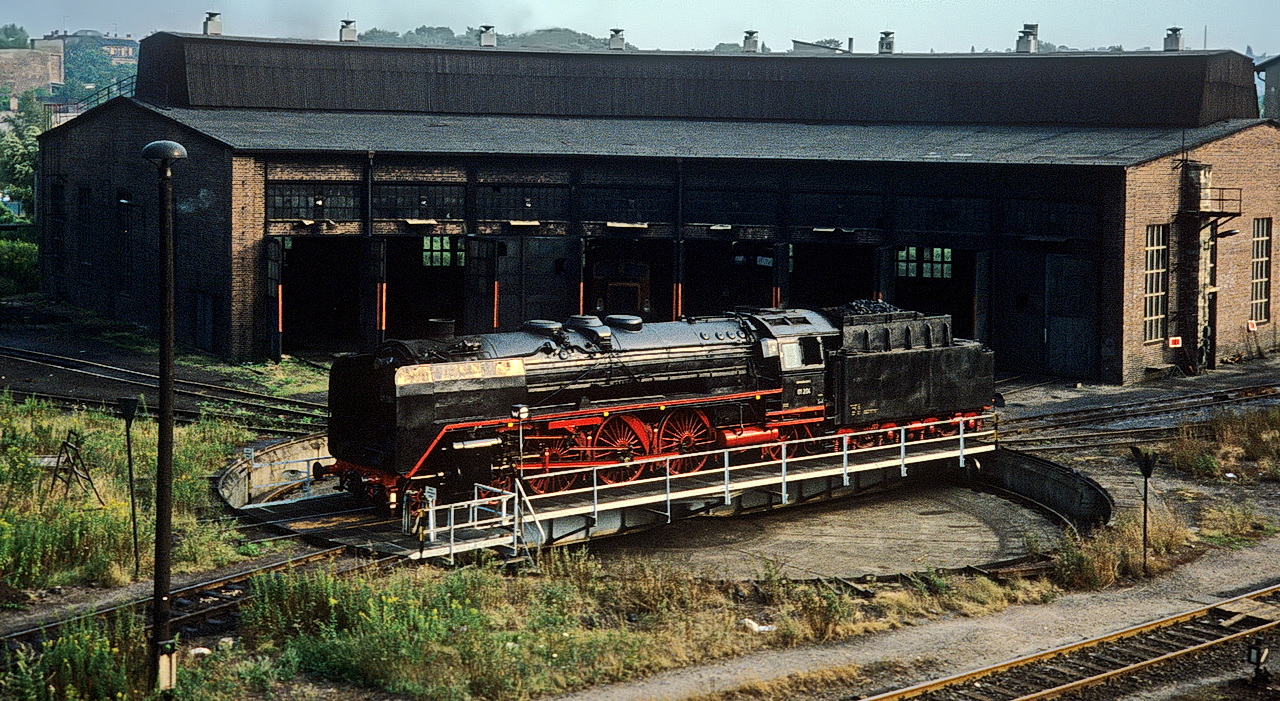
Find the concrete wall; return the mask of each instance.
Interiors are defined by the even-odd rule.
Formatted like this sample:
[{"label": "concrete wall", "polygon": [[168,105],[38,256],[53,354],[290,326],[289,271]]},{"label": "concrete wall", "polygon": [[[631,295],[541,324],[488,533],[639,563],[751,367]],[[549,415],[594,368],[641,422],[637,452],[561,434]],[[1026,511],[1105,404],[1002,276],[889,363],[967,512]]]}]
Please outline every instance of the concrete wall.
[{"label": "concrete wall", "polygon": [[1008,449],[1001,448],[982,458],[980,469],[972,470],[970,475],[978,481],[1008,490],[1048,507],[1071,521],[1076,528],[1083,532],[1097,525],[1106,524],[1111,520],[1113,507],[1112,498],[1097,482],[1079,472],[1044,459]]}]

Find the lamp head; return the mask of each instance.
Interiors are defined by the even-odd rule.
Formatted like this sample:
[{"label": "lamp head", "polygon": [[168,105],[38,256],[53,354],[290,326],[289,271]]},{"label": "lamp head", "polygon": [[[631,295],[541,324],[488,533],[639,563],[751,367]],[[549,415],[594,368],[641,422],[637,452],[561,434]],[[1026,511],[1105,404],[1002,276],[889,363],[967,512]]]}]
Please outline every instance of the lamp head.
[{"label": "lamp head", "polygon": [[187,158],[187,151],[182,145],[176,142],[167,140],[158,140],[147,144],[143,149],[141,154],[144,159],[160,165]]},{"label": "lamp head", "polygon": [[132,421],[135,417],[139,402],[138,397],[121,397],[116,400],[122,417],[126,421]]}]

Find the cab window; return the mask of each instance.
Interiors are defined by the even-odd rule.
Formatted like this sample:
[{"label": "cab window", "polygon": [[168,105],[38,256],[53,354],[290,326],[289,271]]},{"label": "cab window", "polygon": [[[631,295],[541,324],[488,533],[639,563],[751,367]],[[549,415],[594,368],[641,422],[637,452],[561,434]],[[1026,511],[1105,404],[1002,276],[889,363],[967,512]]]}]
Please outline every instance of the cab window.
[{"label": "cab window", "polygon": [[786,370],[799,368],[803,365],[801,349],[799,343],[795,341],[787,341],[780,344],[780,357],[782,369]]},{"label": "cab window", "polygon": [[804,337],[793,340],[788,340],[780,343],[781,368],[785,370],[797,369],[808,366],[820,366],[823,362],[822,341],[821,337]]}]

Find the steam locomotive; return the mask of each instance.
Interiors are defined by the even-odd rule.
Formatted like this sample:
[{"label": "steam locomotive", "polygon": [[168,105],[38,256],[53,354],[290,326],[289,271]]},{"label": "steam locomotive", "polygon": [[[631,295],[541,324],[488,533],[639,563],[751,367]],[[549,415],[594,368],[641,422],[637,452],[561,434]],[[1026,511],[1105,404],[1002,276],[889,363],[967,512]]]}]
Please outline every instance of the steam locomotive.
[{"label": "steam locomotive", "polygon": [[857,431],[858,441],[876,441],[875,429],[920,432],[947,430],[930,422],[978,416],[991,405],[994,356],[977,342],[952,338],[950,317],[897,310],[881,302],[857,302],[824,310],[744,308],[719,316],[650,323],[631,315],[571,316],[565,323],[533,319],[514,332],[385,341],[374,353],[339,357],[331,367],[329,445],[336,462],[316,475],[337,474],[342,488],[393,509],[433,486],[442,501],[469,497],[474,482],[509,488],[519,479],[527,491],[540,493],[574,488],[587,467],[602,466],[595,478],[608,484],[643,478],[654,462],[628,460],[663,455],[672,473],[696,472],[708,463],[703,451],[757,447],[766,459],[781,441]]}]

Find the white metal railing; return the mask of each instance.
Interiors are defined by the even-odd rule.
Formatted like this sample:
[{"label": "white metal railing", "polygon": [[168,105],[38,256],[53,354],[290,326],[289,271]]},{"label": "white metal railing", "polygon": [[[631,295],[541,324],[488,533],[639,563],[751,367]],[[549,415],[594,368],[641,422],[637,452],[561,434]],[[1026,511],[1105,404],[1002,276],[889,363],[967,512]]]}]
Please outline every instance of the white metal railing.
[{"label": "white metal railing", "polygon": [[[474,499],[437,505],[433,499],[427,500],[418,508],[402,508],[402,531],[419,539],[419,557],[425,556],[428,551],[448,557],[451,562],[457,553],[505,544],[517,550],[523,546],[523,530],[525,518],[523,512],[523,494],[519,484],[511,491],[476,483],[473,487]],[[509,535],[493,536],[494,531],[504,532],[510,531]]]},{"label": "white metal railing", "polygon": [[[931,446],[953,450],[963,470],[970,440],[994,435],[994,415],[984,415],[850,433],[835,434],[740,447],[640,459],[526,476],[523,481],[535,483],[539,480],[577,481],[578,487],[528,495],[518,479],[512,492],[476,483],[473,500],[439,505],[429,502],[419,509],[403,509],[403,532],[419,536],[421,554],[429,548],[451,558],[456,552],[492,546],[494,538],[485,536],[486,530],[511,529],[510,546],[523,548],[526,523],[537,529],[540,545],[547,538],[534,506],[548,503],[548,513],[556,510],[547,501],[571,496],[590,496],[589,513],[594,517],[613,500],[635,497],[636,487],[652,489],[642,500],[665,503],[668,522],[672,517],[671,501],[695,491],[705,495],[714,481],[728,505],[735,487],[778,484],[783,504],[789,501],[788,484],[820,476],[840,475],[846,488],[855,473],[897,465],[905,478],[910,456],[933,460],[935,452],[913,454],[909,448]],[[642,475],[639,479],[612,481],[601,476],[620,471]],[[672,470],[687,460],[704,463],[695,471]],[[926,429],[939,433],[909,440],[909,433]],[[984,427],[975,431],[968,426],[980,420]]]},{"label": "white metal railing", "polygon": [[[788,484],[798,479],[812,479],[815,464],[839,458],[843,486],[849,486],[851,473],[885,468],[885,455],[896,450],[896,462],[903,477],[907,475],[909,448],[932,445],[937,446],[954,445],[961,469],[965,467],[969,441],[994,435],[994,414],[942,420],[896,427],[802,438],[748,446],[632,460],[609,464],[525,476],[525,482],[574,479],[580,484],[573,488],[530,494],[530,506],[568,495],[590,495],[593,516],[597,515],[601,505],[619,490],[646,486],[661,487],[669,509],[670,496],[687,490],[671,485],[697,480],[699,491],[705,491],[706,476],[718,472],[722,475],[724,502],[730,503],[735,482],[773,479],[779,485],[783,503],[789,502]],[[649,474],[636,480],[616,481],[602,479],[601,474],[620,469]],[[705,464],[695,471],[672,471],[672,463],[705,458]],[[936,434],[910,439],[909,433],[932,428]],[[973,431],[968,425],[982,421],[983,429]],[[818,471],[827,476],[833,468],[828,466]]]}]

